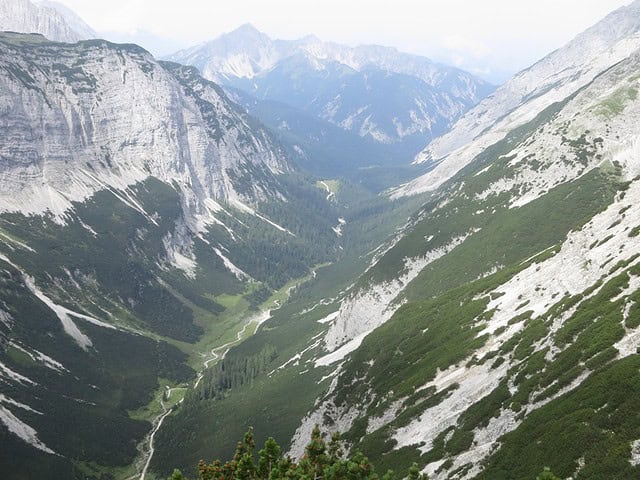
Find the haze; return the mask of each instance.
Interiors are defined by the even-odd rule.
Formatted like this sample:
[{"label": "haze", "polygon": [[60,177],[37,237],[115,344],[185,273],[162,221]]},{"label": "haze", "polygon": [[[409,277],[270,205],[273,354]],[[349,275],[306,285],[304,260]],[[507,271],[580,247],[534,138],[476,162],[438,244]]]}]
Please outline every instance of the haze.
[{"label": "haze", "polygon": [[509,0],[488,0],[481,2],[473,0],[356,0],[237,0],[231,1],[183,0],[179,2],[167,0],[113,0],[106,2],[95,0],[59,0],[79,13],[99,33],[113,40],[140,43],[158,56],[214,38],[248,22],[275,38],[293,39],[312,33],[323,39],[351,45],[373,43],[394,46],[401,50],[422,55],[469,70],[495,83],[500,83],[516,72],[530,65],[551,51],[559,47],[611,11],[630,2],[626,0],[539,0],[526,2]]}]

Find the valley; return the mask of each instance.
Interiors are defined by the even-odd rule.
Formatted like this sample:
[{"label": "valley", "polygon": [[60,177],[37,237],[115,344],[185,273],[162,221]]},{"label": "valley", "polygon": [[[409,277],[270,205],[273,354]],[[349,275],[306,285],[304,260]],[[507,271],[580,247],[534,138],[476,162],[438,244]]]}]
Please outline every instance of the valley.
[{"label": "valley", "polygon": [[[104,41],[72,11],[51,1],[0,0],[0,29],[0,50],[0,465],[9,480],[29,478],[117,480],[176,478],[304,479],[313,456],[315,478],[350,478],[340,467],[367,478],[431,480],[636,479],[640,473],[640,183],[640,0],[629,2],[496,88],[473,73],[390,47],[345,45],[307,36],[294,40],[273,38],[249,24],[159,59],[140,46]],[[253,446],[269,442],[273,465],[254,465]],[[323,458],[317,427],[327,437],[340,433],[342,458],[334,440]],[[212,463],[208,474],[199,463],[235,457],[234,468]]]}]

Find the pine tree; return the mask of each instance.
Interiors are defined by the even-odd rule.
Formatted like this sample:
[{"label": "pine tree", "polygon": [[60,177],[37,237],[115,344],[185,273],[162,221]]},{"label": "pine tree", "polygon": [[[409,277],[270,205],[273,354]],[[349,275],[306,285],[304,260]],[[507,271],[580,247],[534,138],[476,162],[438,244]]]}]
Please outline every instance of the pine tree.
[{"label": "pine tree", "polygon": [[561,480],[560,478],[554,475],[551,471],[549,467],[544,467],[543,471],[536,477],[536,480]]},{"label": "pine tree", "polygon": [[326,445],[322,437],[319,426],[316,423],[311,435],[311,440],[305,450],[305,456],[300,464],[305,464],[308,462],[309,475],[313,480],[317,480],[322,477],[323,471],[325,467],[329,462],[329,458],[326,454]]},{"label": "pine tree", "polygon": [[328,445],[328,449],[329,461],[333,463],[342,458],[344,452],[342,446],[340,434],[339,432],[334,432],[336,433],[332,434],[331,440]]},{"label": "pine tree", "polygon": [[264,448],[259,451],[258,472],[259,478],[263,480],[269,478],[273,470],[277,468],[278,462],[282,455],[281,449],[273,438],[269,437],[265,443]]},{"label": "pine tree", "polygon": [[[365,455],[358,451],[349,458],[344,456],[344,451],[338,434],[333,434],[328,446],[324,440],[317,424],[312,432],[310,441],[305,450],[305,454],[298,464],[283,455],[282,450],[273,438],[269,438],[259,453],[257,466],[254,457],[255,443],[252,429],[248,430],[242,441],[238,442],[233,459],[223,464],[219,459],[207,464],[201,460],[198,465],[199,480],[380,480],[374,468]],[[426,476],[420,474],[418,466],[414,464],[409,472],[409,479],[426,480]],[[180,471],[176,470],[168,480],[186,480]],[[388,471],[381,480],[395,480],[394,472]]]},{"label": "pine tree", "polygon": [[395,475],[394,471],[389,469],[382,477],[382,480],[393,480],[395,479]]},{"label": "pine tree", "polygon": [[184,476],[182,474],[180,470],[176,469],[175,468],[172,474],[168,479],[169,480],[186,480]]}]

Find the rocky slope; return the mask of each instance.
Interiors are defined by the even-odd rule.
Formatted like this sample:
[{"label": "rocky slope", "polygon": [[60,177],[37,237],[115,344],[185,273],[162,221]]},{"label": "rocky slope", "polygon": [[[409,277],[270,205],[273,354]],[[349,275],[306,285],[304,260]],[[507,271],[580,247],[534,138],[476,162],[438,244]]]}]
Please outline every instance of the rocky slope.
[{"label": "rocky slope", "polygon": [[[639,423],[626,415],[628,383],[617,377],[622,371],[635,372],[628,381],[637,386],[638,315],[635,306],[640,289],[638,274],[640,209],[636,208],[636,195],[640,192],[637,119],[640,112],[637,69],[640,65],[640,51],[635,51],[564,99],[477,156],[464,171],[445,183],[416,224],[365,276],[354,294],[343,301],[323,341],[328,353],[307,359],[308,365],[337,367],[335,381],[297,431],[291,450],[299,455],[302,438],[315,422],[344,431],[353,443],[391,468],[416,460],[432,478],[491,478],[508,471],[508,478],[528,478],[546,464],[563,477],[585,478],[616,473],[622,478],[637,476],[637,463],[631,449],[637,440]],[[569,408],[582,409],[585,432],[558,417]],[[586,438],[597,438],[601,445],[592,449]],[[535,451],[526,445],[549,443]],[[598,388],[608,388],[609,394],[597,395]],[[569,452],[560,445],[574,445]],[[561,437],[551,441],[552,431]]]},{"label": "rocky slope", "polygon": [[243,201],[255,202],[266,197],[273,187],[258,181],[243,192],[231,177],[240,179],[247,168],[255,168],[267,179],[290,168],[264,130],[252,132],[249,119],[230,103],[218,87],[201,79],[194,70],[174,65],[161,65],[140,47],[111,45],[101,40],[68,47],[53,47],[35,38],[5,37],[2,64],[5,74],[2,78],[3,129],[11,140],[3,143],[0,154],[5,160],[3,174],[6,178],[0,203],[2,210],[40,214],[48,212],[59,218],[71,208],[73,202],[82,201],[106,186],[123,189],[150,176],[180,185],[186,216],[209,214],[208,199],[239,203]]},{"label": "rocky slope", "polygon": [[546,108],[555,103],[563,100],[586,85],[607,69],[626,58],[640,46],[640,3],[636,1],[617,10],[567,44],[520,73],[496,90],[492,95],[465,114],[447,134],[439,138],[416,157],[416,162],[426,162],[438,165],[434,170],[397,190],[396,195],[409,195],[419,192],[432,191],[463,168],[485,149],[504,138],[510,131],[532,120]]},{"label": "rocky slope", "polygon": [[0,37],[0,191],[0,437],[3,445],[0,464],[7,466],[9,477],[77,478],[109,472],[123,478],[135,472],[136,446],[150,430],[157,392],[161,385],[190,382],[214,348],[250,325],[242,320],[291,279],[307,275],[312,267],[335,257],[340,239],[333,229],[340,217],[335,204],[291,164],[283,148],[262,125],[229,100],[218,86],[202,78],[194,68],[157,61],[140,47],[93,40],[73,44],[53,43],[39,35],[2,33]]},{"label": "rocky slope", "polygon": [[273,40],[248,24],[210,42],[173,54],[170,59],[198,67],[206,77],[225,85],[242,89],[260,99],[285,102],[352,132],[384,144],[406,143],[409,151],[419,148],[425,136],[434,137],[444,133],[451,123],[491,91],[491,86],[466,72],[434,63],[425,58],[402,53],[392,48],[365,46],[354,48],[321,41],[312,36],[295,41]]},{"label": "rocky slope", "polygon": [[73,12],[57,2],[33,2],[29,0],[1,0],[0,5],[0,31],[7,31],[27,33],[39,33],[53,41],[73,43],[82,40],[96,37],[95,32]]}]

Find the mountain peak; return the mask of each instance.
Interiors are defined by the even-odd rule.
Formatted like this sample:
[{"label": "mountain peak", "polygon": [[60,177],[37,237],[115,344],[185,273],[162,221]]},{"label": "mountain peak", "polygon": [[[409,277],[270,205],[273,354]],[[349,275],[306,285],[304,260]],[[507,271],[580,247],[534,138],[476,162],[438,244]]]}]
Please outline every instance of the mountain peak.
[{"label": "mountain peak", "polygon": [[27,0],[2,0],[0,4],[0,30],[27,33],[39,33],[51,40],[72,43],[82,40],[96,37],[95,33],[83,20],[70,10],[59,3],[46,1],[34,2]]},{"label": "mountain peak", "polygon": [[73,31],[83,39],[97,38],[98,34],[83,20],[76,12],[60,2],[51,0],[36,0],[34,4],[44,8],[49,9],[49,12],[53,11],[61,16]]},{"label": "mountain peak", "polygon": [[320,43],[323,41],[315,35],[313,34],[309,34],[299,39],[299,43],[304,44],[311,44]]},{"label": "mountain peak", "polygon": [[249,23],[244,23],[235,29],[223,35],[223,36],[227,37],[231,36],[232,37],[266,37],[268,36],[256,28],[253,24]]}]

